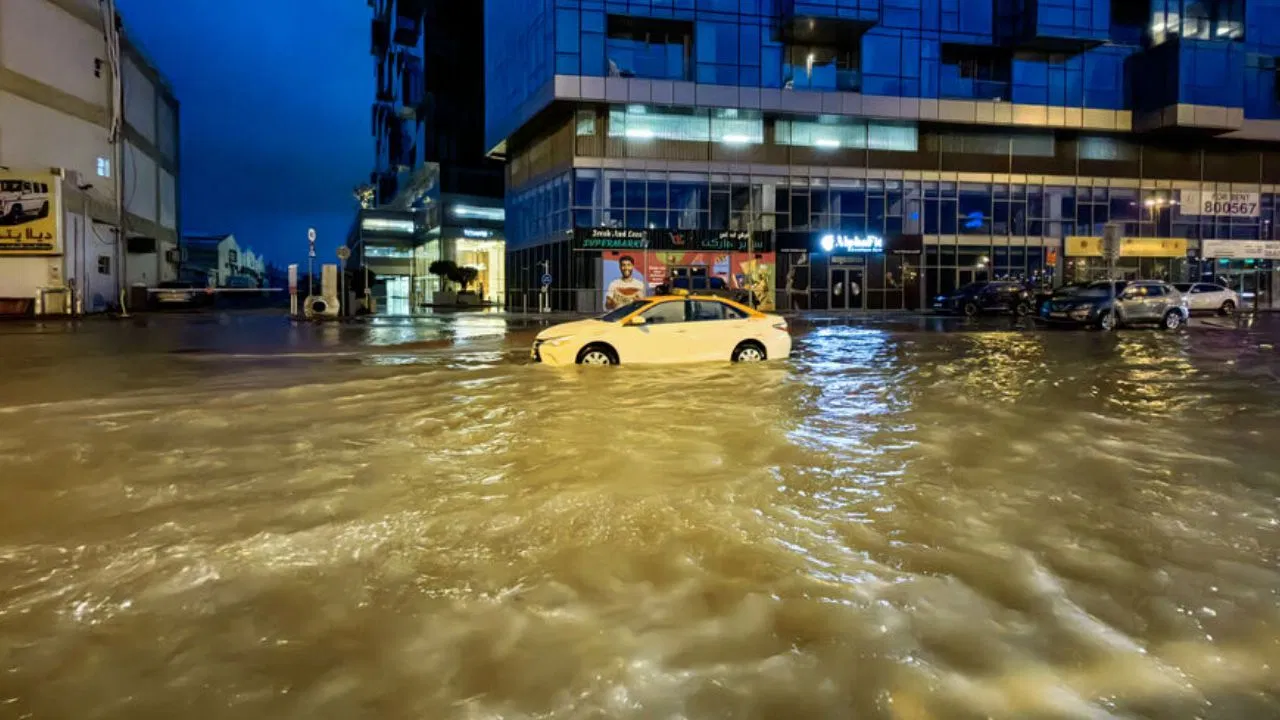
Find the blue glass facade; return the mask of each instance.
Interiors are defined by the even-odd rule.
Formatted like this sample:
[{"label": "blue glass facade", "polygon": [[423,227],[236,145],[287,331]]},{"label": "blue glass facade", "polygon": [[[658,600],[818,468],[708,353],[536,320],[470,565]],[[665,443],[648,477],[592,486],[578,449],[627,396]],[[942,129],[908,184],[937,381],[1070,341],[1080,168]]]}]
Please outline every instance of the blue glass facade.
[{"label": "blue glass facade", "polygon": [[[1132,257],[1131,273],[1176,278],[1200,272],[1196,253],[1204,240],[1280,240],[1275,213],[1280,179],[1280,101],[1275,76],[1280,34],[1266,22],[1280,10],[1280,0],[758,0],[488,0],[486,23],[488,49],[487,143],[508,157],[508,238],[522,268],[553,261],[559,250],[541,249],[585,228],[807,232],[924,236],[918,265],[904,261],[899,279],[918,273],[922,295],[984,273],[990,275],[1089,274],[1096,264],[1090,257],[1066,257],[1069,237],[1097,237],[1108,222],[1121,223],[1128,238],[1176,239],[1166,257]],[[1200,201],[1221,196],[1245,201],[1254,208],[1246,214],[1207,214]],[[575,266],[574,282],[588,287],[591,268]],[[567,250],[563,262],[583,262]],[[519,286],[518,267],[508,275]]]},{"label": "blue glass facade", "polygon": [[[1056,107],[1143,111],[1154,105],[1180,103],[1239,109],[1247,119],[1280,118],[1280,103],[1276,102],[1274,56],[1280,52],[1280,34],[1268,22],[1280,8],[1280,0],[1152,0],[1136,3],[1105,0],[1001,0],[978,3],[949,0],[489,0],[487,10],[488,142],[493,148],[535,112],[539,95],[549,102],[553,76],[630,77],[756,88],[808,88],[855,91],[867,95],[921,99],[999,100]],[[1143,92],[1150,78],[1160,86]]]}]

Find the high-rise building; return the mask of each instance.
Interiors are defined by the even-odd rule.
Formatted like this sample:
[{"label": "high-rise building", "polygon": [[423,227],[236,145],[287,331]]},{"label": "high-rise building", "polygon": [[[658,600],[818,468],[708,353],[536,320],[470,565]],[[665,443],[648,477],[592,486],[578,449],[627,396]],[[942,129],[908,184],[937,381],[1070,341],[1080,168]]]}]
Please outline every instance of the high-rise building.
[{"label": "high-rise building", "polygon": [[426,272],[432,261],[446,259],[478,270],[481,293],[490,304],[499,304],[504,294],[503,163],[488,157],[484,140],[483,3],[448,0],[368,0],[373,12],[371,37],[377,83],[372,118],[377,157],[370,181],[373,188],[372,207],[359,217],[349,242],[358,265],[369,270],[370,291],[381,300],[380,307],[406,313],[433,304],[440,281]]},{"label": "high-rise building", "polygon": [[1226,281],[1264,305],[1272,303],[1280,241],[1280,106],[1276,78],[1280,33],[1273,22],[1280,0],[993,0],[490,0],[486,3],[487,145],[507,162],[508,303],[531,304],[547,278],[553,307],[598,308],[612,279],[635,273],[649,286],[750,286],[765,307],[911,309],[968,282],[1005,277],[1065,282],[1104,274],[1103,228],[1114,222],[1123,236],[1116,272],[1127,277]]},{"label": "high-rise building", "polygon": [[[107,3],[79,0],[1,0],[0,5],[0,314],[103,310],[116,305],[123,285],[152,287],[177,278],[180,255],[180,194],[179,104],[169,84],[137,44],[131,41],[119,16],[108,19]],[[121,209],[127,242],[118,243]]]}]

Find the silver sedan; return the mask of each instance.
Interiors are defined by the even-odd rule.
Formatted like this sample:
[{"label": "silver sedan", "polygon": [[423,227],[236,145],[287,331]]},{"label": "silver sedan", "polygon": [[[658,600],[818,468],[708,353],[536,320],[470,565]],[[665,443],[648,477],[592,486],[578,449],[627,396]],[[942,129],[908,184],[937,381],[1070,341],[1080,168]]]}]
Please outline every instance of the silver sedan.
[{"label": "silver sedan", "polygon": [[1233,315],[1240,305],[1240,297],[1238,293],[1223,286],[1210,283],[1180,283],[1175,286],[1188,301],[1188,307],[1193,312],[1214,312],[1224,315]]}]

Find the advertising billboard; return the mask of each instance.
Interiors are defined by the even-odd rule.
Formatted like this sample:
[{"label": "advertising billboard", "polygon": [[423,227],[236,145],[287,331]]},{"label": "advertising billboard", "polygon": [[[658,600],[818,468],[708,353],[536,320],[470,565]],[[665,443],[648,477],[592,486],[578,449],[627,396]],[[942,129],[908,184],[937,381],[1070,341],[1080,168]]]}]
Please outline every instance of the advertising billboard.
[{"label": "advertising billboard", "polygon": [[58,240],[56,203],[58,178],[51,173],[0,170],[0,255],[55,255],[60,253]]},{"label": "advertising billboard", "polygon": [[623,250],[604,254],[602,258],[603,305],[606,310],[611,310],[637,299],[656,294],[660,288],[686,290],[696,293],[700,291],[748,291],[758,309],[769,311],[774,309],[774,253],[703,252],[671,250],[663,251],[647,250],[633,251]]}]

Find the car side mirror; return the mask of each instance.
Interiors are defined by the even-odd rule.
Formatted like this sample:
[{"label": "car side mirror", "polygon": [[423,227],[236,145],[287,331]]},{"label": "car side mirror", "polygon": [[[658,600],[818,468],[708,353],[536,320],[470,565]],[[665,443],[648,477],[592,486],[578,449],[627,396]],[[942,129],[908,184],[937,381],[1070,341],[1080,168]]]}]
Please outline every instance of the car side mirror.
[{"label": "car side mirror", "polygon": [[642,326],[647,324],[647,319],[642,316],[638,316],[631,319],[627,324],[630,326]]}]

